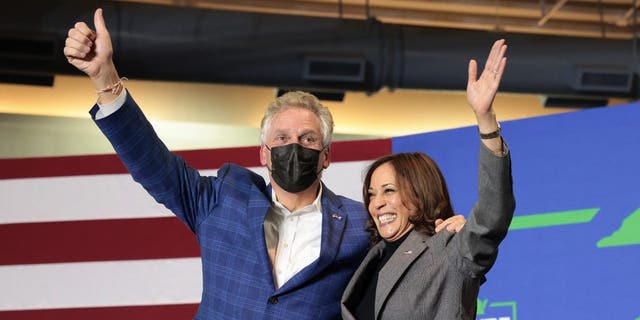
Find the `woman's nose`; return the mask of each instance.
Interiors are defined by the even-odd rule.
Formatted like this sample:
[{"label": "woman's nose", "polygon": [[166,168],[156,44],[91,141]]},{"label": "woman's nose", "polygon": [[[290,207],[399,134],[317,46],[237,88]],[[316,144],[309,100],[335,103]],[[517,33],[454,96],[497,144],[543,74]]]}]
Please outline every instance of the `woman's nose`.
[{"label": "woman's nose", "polygon": [[384,198],[381,196],[374,196],[371,201],[372,205],[373,203],[374,209],[378,209],[382,208],[385,204]]}]

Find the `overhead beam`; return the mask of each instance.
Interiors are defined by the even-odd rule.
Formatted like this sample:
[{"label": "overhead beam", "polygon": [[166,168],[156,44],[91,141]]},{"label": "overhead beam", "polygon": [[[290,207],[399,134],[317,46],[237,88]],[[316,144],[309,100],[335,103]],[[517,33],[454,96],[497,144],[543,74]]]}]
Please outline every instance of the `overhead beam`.
[{"label": "overhead beam", "polygon": [[565,5],[568,0],[559,0],[538,22],[537,24],[538,26],[542,26],[555,14]]},{"label": "overhead beam", "polygon": [[[628,10],[619,4],[619,0],[609,0],[604,3],[612,3],[601,18],[594,6],[598,1],[578,0],[570,3],[566,0],[559,0],[541,19],[538,1],[510,1],[502,2],[496,11],[495,0],[443,0],[421,1],[397,0],[373,0],[370,12],[371,16],[381,21],[399,24],[477,30],[497,30],[513,32],[568,36],[593,37],[602,37],[602,21],[606,25],[606,38],[619,39],[630,39],[633,35],[633,31],[628,22],[620,24]],[[366,10],[363,0],[343,0],[341,8],[337,0],[237,0],[233,1],[223,0],[118,0],[125,2],[134,2],[189,6],[210,9],[249,12],[283,14],[332,18],[367,19]]]},{"label": "overhead beam", "polygon": [[640,6],[640,2],[636,0],[634,5],[632,5],[630,9],[621,17],[616,22],[617,25],[622,27],[631,25],[631,19],[633,15]]}]

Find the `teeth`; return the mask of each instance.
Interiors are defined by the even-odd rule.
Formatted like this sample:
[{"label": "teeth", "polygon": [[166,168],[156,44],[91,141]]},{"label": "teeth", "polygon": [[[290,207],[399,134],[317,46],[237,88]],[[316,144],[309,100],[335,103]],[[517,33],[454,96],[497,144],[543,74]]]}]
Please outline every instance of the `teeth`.
[{"label": "teeth", "polygon": [[378,217],[378,218],[381,224],[389,223],[390,222],[396,219],[396,214],[385,214]]}]

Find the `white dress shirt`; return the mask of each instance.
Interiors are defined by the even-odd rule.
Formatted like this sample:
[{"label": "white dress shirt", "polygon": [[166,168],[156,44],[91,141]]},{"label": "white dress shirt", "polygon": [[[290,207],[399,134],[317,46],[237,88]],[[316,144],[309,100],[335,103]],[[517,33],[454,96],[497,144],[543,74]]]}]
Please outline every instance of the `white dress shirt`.
[{"label": "white dress shirt", "polygon": [[271,260],[276,289],[279,288],[299,272],[314,261],[319,258],[320,252],[322,229],[321,196],[322,191],[322,185],[317,197],[313,203],[301,209],[291,212],[277,201],[274,191],[272,194],[272,205],[268,212],[264,223],[265,239]]}]

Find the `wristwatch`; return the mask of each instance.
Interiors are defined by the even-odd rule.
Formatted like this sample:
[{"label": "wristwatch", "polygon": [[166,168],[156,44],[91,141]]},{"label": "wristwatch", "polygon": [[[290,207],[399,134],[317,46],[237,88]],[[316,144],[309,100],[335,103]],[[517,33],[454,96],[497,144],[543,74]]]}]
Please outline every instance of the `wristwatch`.
[{"label": "wristwatch", "polygon": [[491,139],[499,137],[501,133],[501,127],[499,122],[497,122],[497,128],[495,131],[488,133],[482,133],[478,128],[478,132],[481,139]]}]

